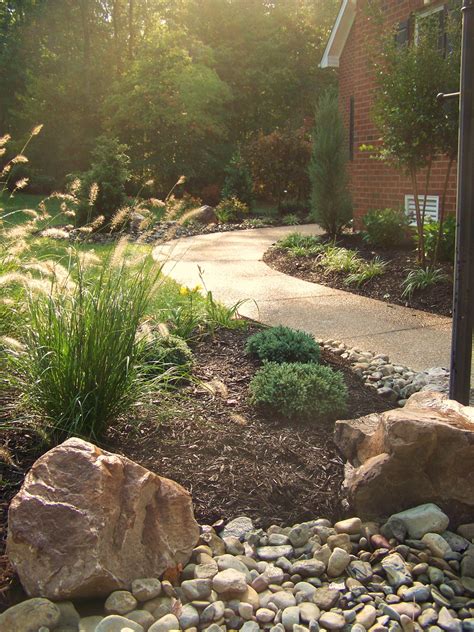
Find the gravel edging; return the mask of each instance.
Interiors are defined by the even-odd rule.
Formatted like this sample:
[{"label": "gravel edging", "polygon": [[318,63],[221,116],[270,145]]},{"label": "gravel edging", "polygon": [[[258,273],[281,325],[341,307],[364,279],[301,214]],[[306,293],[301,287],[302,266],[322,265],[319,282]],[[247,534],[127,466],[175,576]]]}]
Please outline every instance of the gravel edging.
[{"label": "gravel edging", "polygon": [[348,361],[354,373],[363,381],[365,385],[374,389],[382,397],[403,407],[410,396],[419,391],[432,391],[449,394],[449,379],[450,373],[448,369],[443,367],[434,367],[421,371],[415,371],[406,366],[392,363],[387,355],[365,351],[349,346],[338,340],[317,340],[322,347]]},{"label": "gravel edging", "polygon": [[[457,533],[448,530],[449,518],[435,505],[427,504],[391,516],[385,524],[364,523],[356,516],[335,523],[319,518],[289,527],[270,526],[266,531],[255,528],[250,518],[241,515],[224,526],[222,521],[212,526],[202,526],[200,538],[185,568],[170,569],[162,579],[146,578],[134,580],[128,590],[116,590],[92,609],[66,600],[57,604],[45,599],[33,599],[17,604],[0,616],[0,626],[7,625],[10,632],[38,628],[25,626],[29,615],[39,629],[82,630],[92,632],[170,632],[176,630],[223,632],[227,630],[285,632],[465,632],[474,631],[474,524],[459,526]],[[19,620],[25,628],[15,626]]]}]

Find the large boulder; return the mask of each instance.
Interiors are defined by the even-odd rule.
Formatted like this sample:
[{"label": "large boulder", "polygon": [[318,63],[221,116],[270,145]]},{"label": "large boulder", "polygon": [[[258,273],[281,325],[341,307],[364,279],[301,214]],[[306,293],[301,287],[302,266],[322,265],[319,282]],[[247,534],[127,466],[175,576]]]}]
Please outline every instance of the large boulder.
[{"label": "large boulder", "polygon": [[117,589],[130,589],[133,580],[144,577],[158,577],[166,570],[180,564],[186,564],[199,537],[199,528],[194,518],[191,495],[175,482],[157,475],[124,457],[104,451],[92,444],[73,437],[43,455],[31,468],[20,491],[10,504],[7,546],[7,554],[27,594],[56,600],[83,597],[106,595]]},{"label": "large boulder", "polygon": [[335,441],[347,460],[345,485],[349,501],[358,515],[367,520],[382,519],[398,511],[429,502],[436,503],[449,515],[453,524],[474,521],[474,408],[463,406],[442,394],[433,392],[421,392],[412,395],[405,407],[356,419],[336,422]]}]

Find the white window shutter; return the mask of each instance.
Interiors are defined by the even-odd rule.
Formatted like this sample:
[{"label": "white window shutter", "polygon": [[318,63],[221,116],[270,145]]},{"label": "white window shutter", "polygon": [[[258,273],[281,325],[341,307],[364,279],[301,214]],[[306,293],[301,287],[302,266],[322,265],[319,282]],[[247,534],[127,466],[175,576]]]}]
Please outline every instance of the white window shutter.
[{"label": "white window shutter", "polygon": [[[438,221],[439,217],[439,196],[429,195],[426,198],[425,217],[425,221]],[[416,225],[416,214],[415,199],[414,195],[407,195],[405,197],[405,212],[411,219],[410,225]],[[420,208],[422,211],[425,197],[423,194],[418,196]]]}]

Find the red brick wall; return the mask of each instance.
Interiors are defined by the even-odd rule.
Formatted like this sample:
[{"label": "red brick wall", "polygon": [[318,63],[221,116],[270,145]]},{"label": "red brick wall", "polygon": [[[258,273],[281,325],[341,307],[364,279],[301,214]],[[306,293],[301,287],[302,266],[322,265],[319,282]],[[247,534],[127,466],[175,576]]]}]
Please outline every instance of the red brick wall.
[{"label": "red brick wall", "polygon": [[[354,96],[354,156],[349,167],[356,225],[360,226],[360,219],[368,210],[389,207],[404,207],[405,194],[413,194],[410,179],[401,172],[370,157],[369,152],[360,152],[359,147],[364,144],[377,144],[380,134],[372,119],[375,83],[370,66],[370,57],[371,53],[369,42],[373,41],[372,32],[379,27],[370,19],[366,10],[364,0],[357,2],[357,14],[340,60],[339,74],[340,106],[346,126],[349,127],[350,98]],[[408,18],[410,13],[423,8],[423,0],[383,0],[387,28]],[[433,166],[429,194],[441,196],[446,172],[447,159],[439,159]],[[447,211],[455,211],[456,183],[456,169],[454,165],[449,185]]]}]

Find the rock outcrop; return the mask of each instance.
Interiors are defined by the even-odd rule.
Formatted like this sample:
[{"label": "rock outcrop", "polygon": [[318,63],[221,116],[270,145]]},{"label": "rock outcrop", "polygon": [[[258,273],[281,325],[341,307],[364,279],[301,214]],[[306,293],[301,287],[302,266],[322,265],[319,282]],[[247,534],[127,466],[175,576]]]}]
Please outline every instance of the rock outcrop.
[{"label": "rock outcrop", "polygon": [[421,392],[412,395],[405,407],[356,419],[336,422],[335,441],[348,461],[345,484],[349,501],[358,515],[365,519],[380,519],[407,508],[429,502],[434,502],[450,515],[453,524],[474,521],[474,408],[463,406],[439,393]]},{"label": "rock outcrop", "polygon": [[133,581],[143,577],[159,577],[165,570],[187,562],[199,536],[199,528],[194,518],[190,494],[175,482],[157,475],[122,456],[106,452],[92,444],[73,437],[43,455],[31,468],[20,491],[10,504],[7,549],[7,554],[27,594],[56,600],[83,597],[106,595],[117,589],[130,589]]}]

